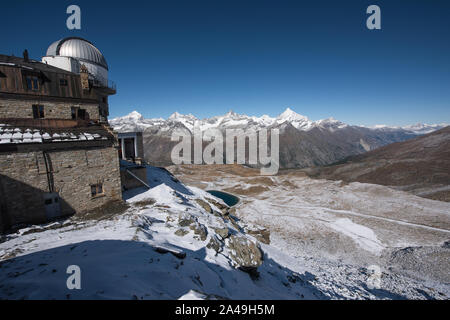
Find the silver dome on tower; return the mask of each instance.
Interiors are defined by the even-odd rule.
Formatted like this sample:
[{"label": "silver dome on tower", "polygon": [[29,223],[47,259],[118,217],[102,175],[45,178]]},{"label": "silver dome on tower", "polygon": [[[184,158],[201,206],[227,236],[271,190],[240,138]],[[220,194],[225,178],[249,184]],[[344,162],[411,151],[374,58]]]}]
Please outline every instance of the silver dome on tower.
[{"label": "silver dome on tower", "polygon": [[46,56],[42,58],[43,62],[68,71],[76,73],[80,73],[80,69],[82,65],[86,66],[91,77],[107,86],[108,82],[108,65],[102,53],[90,41],[77,37],[69,37],[54,42],[48,47]]},{"label": "silver dome on tower", "polygon": [[78,37],[70,37],[56,41],[50,45],[47,51],[46,56],[62,56],[75,58],[98,64],[104,68],[108,69],[107,63],[104,57],[100,51],[89,41]]}]

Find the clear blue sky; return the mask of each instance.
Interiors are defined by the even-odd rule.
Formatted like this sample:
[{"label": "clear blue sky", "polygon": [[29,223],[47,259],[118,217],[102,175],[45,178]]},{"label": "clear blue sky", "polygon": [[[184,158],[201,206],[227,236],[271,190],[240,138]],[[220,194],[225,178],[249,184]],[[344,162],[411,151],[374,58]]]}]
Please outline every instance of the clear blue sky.
[{"label": "clear blue sky", "polygon": [[[263,1],[227,0],[187,1],[9,1],[1,4],[1,30],[0,53],[20,55],[26,47],[32,58],[40,59],[53,41],[68,36],[81,36],[91,41],[103,52],[110,67],[110,79],[117,83],[118,93],[110,99],[110,116],[115,117],[137,110],[147,117],[166,117],[175,111],[206,117],[224,113],[231,109],[239,113],[275,116],[288,107],[315,120],[332,116],[347,123],[371,125],[376,124],[401,125],[419,122],[433,123],[450,121],[450,1],[409,0],[361,1]],[[78,4],[82,11],[82,31],[71,31],[66,28],[66,9],[69,4]],[[371,3],[381,6],[382,30],[371,31],[366,28],[366,9]]]}]

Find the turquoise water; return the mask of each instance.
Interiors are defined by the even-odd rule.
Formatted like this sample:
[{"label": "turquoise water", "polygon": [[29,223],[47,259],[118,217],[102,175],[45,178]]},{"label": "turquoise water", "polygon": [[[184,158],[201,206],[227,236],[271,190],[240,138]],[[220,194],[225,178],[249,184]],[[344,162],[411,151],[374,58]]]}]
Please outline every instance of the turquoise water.
[{"label": "turquoise water", "polygon": [[233,206],[239,202],[239,198],[233,195],[221,191],[213,190],[207,190],[208,193],[212,194],[212,195],[221,199],[229,206]]}]

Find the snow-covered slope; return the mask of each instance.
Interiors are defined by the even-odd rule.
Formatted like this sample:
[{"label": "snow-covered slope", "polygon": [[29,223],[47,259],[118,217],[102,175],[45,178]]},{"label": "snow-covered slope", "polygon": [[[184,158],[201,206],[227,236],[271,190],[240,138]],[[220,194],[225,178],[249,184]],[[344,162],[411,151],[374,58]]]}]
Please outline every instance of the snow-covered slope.
[{"label": "snow-covered slope", "polygon": [[[0,243],[0,299],[185,299],[193,296],[214,299],[309,299],[326,298],[325,293],[319,291],[299,274],[282,265],[282,255],[277,254],[278,263],[272,256],[271,250],[262,250],[256,238],[245,233],[235,217],[228,213],[228,207],[219,199],[197,188],[184,186],[166,170],[148,166],[148,181],[152,188],[148,190],[136,189],[125,194],[129,208],[122,213],[113,214],[105,208],[100,216],[84,215],[45,225],[29,227],[5,236]],[[69,275],[65,272],[70,264],[81,268],[81,290],[69,290],[65,284]]]},{"label": "snow-covered slope", "polygon": [[[148,182],[151,186],[151,190],[137,189],[126,193],[128,207],[119,212],[114,207],[49,224],[21,229],[0,239],[0,299],[251,299],[331,299],[354,298],[358,299],[413,298],[445,298],[441,294],[412,279],[383,272],[383,290],[370,289],[366,284],[370,272],[365,268],[327,261],[289,255],[267,243],[264,230],[252,223],[240,221],[221,200],[198,188],[185,186],[164,169],[148,167]],[[378,253],[381,245],[370,230],[342,219],[334,225],[338,232],[354,237],[356,242],[363,236],[369,241],[361,244]],[[72,265],[79,266],[81,271],[81,290],[67,288],[67,268]]]}]

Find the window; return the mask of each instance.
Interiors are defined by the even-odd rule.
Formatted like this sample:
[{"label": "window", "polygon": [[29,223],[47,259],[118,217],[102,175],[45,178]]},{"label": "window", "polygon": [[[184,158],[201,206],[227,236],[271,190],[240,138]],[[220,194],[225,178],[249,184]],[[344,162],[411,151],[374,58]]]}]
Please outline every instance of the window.
[{"label": "window", "polygon": [[67,86],[68,84],[68,83],[67,79],[65,79],[61,78],[60,80],[59,78],[60,86]]},{"label": "window", "polygon": [[27,89],[29,90],[38,91],[39,89],[39,82],[37,77],[33,76],[28,76],[26,77]]},{"label": "window", "polygon": [[103,103],[107,103],[107,98],[106,97],[102,97],[102,101]]},{"label": "window", "polygon": [[72,120],[75,120],[80,119],[85,120],[86,118],[86,111],[85,109],[81,109],[78,107],[71,107],[71,114]]},{"label": "window", "polygon": [[92,185],[91,186],[91,196],[94,197],[101,195],[103,195],[103,185],[100,183]]},{"label": "window", "polygon": [[85,120],[86,118],[86,110],[84,109],[78,109],[77,116],[78,120],[79,119]]},{"label": "window", "polygon": [[32,108],[33,114],[33,118],[36,119],[44,118],[44,106],[42,105],[33,105]]},{"label": "window", "polygon": [[71,114],[72,120],[76,120],[77,118],[77,110],[80,108],[76,107],[71,107]]}]

